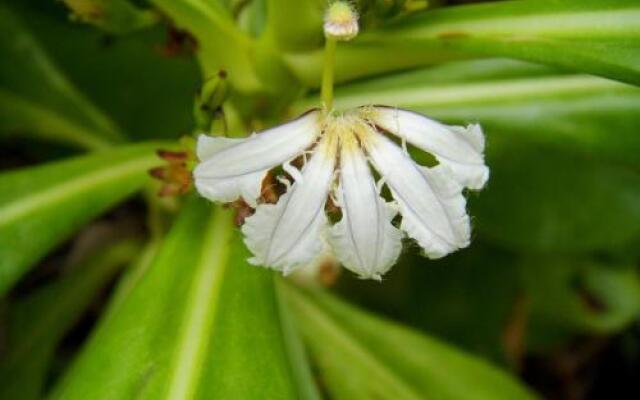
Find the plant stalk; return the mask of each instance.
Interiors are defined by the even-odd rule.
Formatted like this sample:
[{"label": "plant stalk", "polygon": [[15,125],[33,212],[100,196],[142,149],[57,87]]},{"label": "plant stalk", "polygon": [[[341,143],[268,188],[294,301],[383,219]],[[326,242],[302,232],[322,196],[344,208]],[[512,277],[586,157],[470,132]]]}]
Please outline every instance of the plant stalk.
[{"label": "plant stalk", "polygon": [[337,42],[335,38],[327,37],[326,39],[324,53],[324,61],[322,82],[321,91],[321,95],[323,106],[324,113],[329,113],[333,108],[333,91],[334,75],[335,55]]}]

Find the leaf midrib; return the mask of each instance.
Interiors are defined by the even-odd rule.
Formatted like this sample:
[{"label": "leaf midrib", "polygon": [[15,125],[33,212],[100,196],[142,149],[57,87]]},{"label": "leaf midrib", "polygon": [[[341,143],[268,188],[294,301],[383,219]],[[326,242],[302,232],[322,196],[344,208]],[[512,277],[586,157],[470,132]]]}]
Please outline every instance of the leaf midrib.
[{"label": "leaf midrib", "polygon": [[198,385],[207,353],[207,349],[213,328],[216,312],[219,307],[219,296],[225,273],[227,269],[230,252],[229,244],[232,233],[232,226],[229,213],[220,207],[216,207],[202,243],[200,256],[189,292],[174,359],[170,368],[169,377],[170,381],[166,398],[170,399],[181,400],[194,398],[197,393]]},{"label": "leaf midrib", "polygon": [[121,179],[130,174],[139,173],[159,162],[154,153],[151,153],[142,157],[131,160],[116,166],[110,164],[106,165],[101,168],[69,180],[63,183],[32,194],[28,196],[17,198],[0,207],[0,228],[8,225],[36,211],[40,208],[48,207],[52,207],[62,202],[67,199],[92,190],[109,182]]},{"label": "leaf midrib", "polygon": [[[339,107],[349,107],[358,105],[367,98],[370,103],[372,98],[384,98],[387,104],[400,105],[407,107],[413,105],[430,105],[439,106],[473,102],[485,103],[490,101],[516,100],[533,96],[563,93],[576,94],[607,90],[634,89],[631,86],[618,82],[586,75],[565,76],[544,78],[532,78],[501,80],[478,83],[470,83],[438,86],[430,85],[399,89],[389,89],[376,92],[374,87],[367,93],[363,92],[351,94],[338,92],[336,102]],[[307,104],[306,99],[303,104]]]},{"label": "leaf midrib", "polygon": [[65,139],[71,142],[91,150],[97,150],[106,148],[110,146],[109,140],[113,139],[93,134],[91,130],[44,105],[22,96],[16,96],[0,88],[0,102],[6,101],[6,104],[11,104],[15,107],[20,107],[27,113],[32,114],[32,117],[47,121],[47,125],[50,129],[51,133],[47,133],[41,132],[39,136],[57,141],[62,141]]},{"label": "leaf midrib", "polygon": [[[548,12],[530,13],[517,15],[507,14],[486,15],[474,16],[472,8],[479,6],[467,6],[468,15],[462,15],[461,10],[443,10],[415,18],[404,26],[391,27],[378,33],[374,32],[361,38],[362,41],[373,40],[392,41],[397,36],[410,35],[411,40],[439,39],[447,38],[447,34],[454,34],[461,39],[467,34],[471,37],[489,36],[490,35],[515,37],[524,35],[539,36],[569,37],[574,38],[583,35],[588,38],[605,37],[640,36],[637,22],[640,17],[640,8],[628,6],[612,10],[602,9],[577,10],[573,9],[555,9]],[[387,37],[384,33],[391,33]]]}]

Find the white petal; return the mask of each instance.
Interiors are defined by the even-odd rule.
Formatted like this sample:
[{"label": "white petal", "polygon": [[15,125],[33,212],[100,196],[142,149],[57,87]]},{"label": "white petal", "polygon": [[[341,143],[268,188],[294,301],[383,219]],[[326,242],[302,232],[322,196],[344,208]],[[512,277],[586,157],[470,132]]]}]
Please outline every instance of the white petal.
[{"label": "white petal", "polygon": [[314,143],[320,132],[319,111],[312,111],[295,120],[251,136],[247,138],[235,139],[216,137],[210,137],[202,135],[198,138],[197,151],[198,157],[201,161],[193,171],[195,186],[201,195],[214,201],[228,202],[236,199],[241,196],[252,206],[256,206],[256,199],[260,196],[261,184],[268,170],[294,158]]},{"label": "white petal", "polygon": [[344,266],[364,278],[381,279],[381,275],[388,271],[400,254],[402,233],[390,223],[396,212],[386,205],[385,201],[380,197],[374,180],[366,160],[353,134],[349,132],[343,132],[340,162],[340,188],[338,192],[338,201],[342,210],[342,219],[330,229],[328,238],[337,257]]},{"label": "white petal", "polygon": [[[203,170],[199,164],[194,171],[194,180],[196,188],[202,196],[213,201],[230,202],[242,197],[252,207],[256,207],[256,199],[260,196],[262,181],[268,169],[260,170],[255,172],[228,178],[209,178],[203,176]],[[204,135],[198,136],[197,153],[199,160],[205,160],[224,149],[238,145],[250,139],[239,138],[237,139],[218,137],[212,137]]]},{"label": "white petal", "polygon": [[375,107],[373,112],[367,112],[367,117],[380,127],[398,136],[419,148],[434,155],[442,166],[448,169],[451,174],[464,186],[476,190],[482,188],[488,179],[489,175],[489,170],[484,162],[484,137],[480,125],[472,124],[466,127],[444,125],[415,112],[385,107]]},{"label": "white petal", "polygon": [[462,193],[462,186],[449,175],[440,165],[433,168],[426,168],[418,165],[396,145],[387,138],[373,131],[371,130],[362,141],[376,168],[384,177],[386,182],[398,204],[402,217],[401,229],[418,242],[429,258],[439,258],[457,249],[468,246],[470,233],[469,218],[465,210],[466,201]]},{"label": "white petal", "polygon": [[282,271],[286,274],[297,268],[310,262],[321,253],[326,245],[323,238],[323,232],[327,224],[324,208],[333,177],[337,144],[335,138],[327,137],[320,142],[311,159],[302,170],[302,180],[295,181],[287,193],[280,197],[276,204],[262,204],[257,207],[254,215],[246,219],[242,229],[245,236],[245,243],[254,255],[250,262]]}]

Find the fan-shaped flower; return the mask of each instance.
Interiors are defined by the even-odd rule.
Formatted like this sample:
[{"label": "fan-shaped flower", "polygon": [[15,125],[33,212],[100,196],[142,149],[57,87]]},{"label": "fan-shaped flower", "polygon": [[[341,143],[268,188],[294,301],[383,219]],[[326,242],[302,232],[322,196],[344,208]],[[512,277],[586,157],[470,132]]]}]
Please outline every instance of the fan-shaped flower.
[{"label": "fan-shaped flower", "polygon": [[[378,279],[393,265],[400,254],[404,232],[417,242],[429,258],[438,258],[470,244],[470,225],[463,188],[480,189],[488,179],[489,172],[484,163],[484,138],[479,125],[447,126],[414,112],[378,106],[358,108],[340,115],[325,114],[318,110],[313,110],[290,122],[243,139],[199,136],[197,150],[200,163],[194,170],[195,185],[202,196],[214,201],[228,202],[242,197],[256,212],[246,219],[242,228],[246,244],[254,256],[250,262],[288,273],[311,262],[320,255],[331,250],[342,264],[362,277]],[[263,181],[268,172],[281,165],[292,181],[285,181],[287,188],[275,204],[260,203]],[[431,167],[421,166],[411,158],[406,148],[406,142],[434,156],[438,164]],[[331,224],[325,210],[328,198],[340,208],[340,220]],[[300,170],[290,163],[301,156],[304,161]],[[381,191],[385,185],[392,196],[387,200]],[[378,183],[370,164],[380,176]],[[392,137],[397,137],[401,145],[394,143]]]}]

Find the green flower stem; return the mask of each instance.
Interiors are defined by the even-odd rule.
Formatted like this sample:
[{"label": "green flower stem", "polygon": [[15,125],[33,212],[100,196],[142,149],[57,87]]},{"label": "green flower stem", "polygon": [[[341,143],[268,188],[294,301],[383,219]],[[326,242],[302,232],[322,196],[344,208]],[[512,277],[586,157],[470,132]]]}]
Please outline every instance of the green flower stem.
[{"label": "green flower stem", "polygon": [[[400,46],[396,43],[372,46],[362,46],[358,44],[359,40],[343,43],[336,49],[335,82],[339,83],[361,78],[422,66],[439,64],[445,62],[477,57],[445,48],[439,43],[427,43],[418,49],[410,46]],[[321,77],[322,61],[324,54],[322,48],[314,51],[299,53],[288,53],[284,55],[284,61],[298,80],[307,86],[317,88]]]},{"label": "green flower stem", "polygon": [[323,72],[321,94],[324,112],[330,112],[333,107],[333,89],[334,73],[335,55],[337,44],[336,39],[327,37],[325,43]]}]

